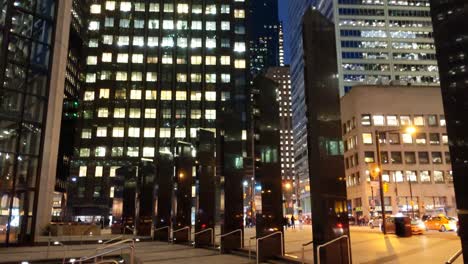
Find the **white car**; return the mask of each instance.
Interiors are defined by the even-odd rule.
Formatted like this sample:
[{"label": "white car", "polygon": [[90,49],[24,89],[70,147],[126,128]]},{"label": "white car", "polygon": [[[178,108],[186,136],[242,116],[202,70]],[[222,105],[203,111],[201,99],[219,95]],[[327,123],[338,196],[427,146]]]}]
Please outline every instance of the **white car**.
[{"label": "white car", "polygon": [[380,228],[382,224],[382,218],[380,217],[375,217],[377,218],[373,218],[369,221],[369,225],[371,229],[375,228],[377,228],[375,227]]}]

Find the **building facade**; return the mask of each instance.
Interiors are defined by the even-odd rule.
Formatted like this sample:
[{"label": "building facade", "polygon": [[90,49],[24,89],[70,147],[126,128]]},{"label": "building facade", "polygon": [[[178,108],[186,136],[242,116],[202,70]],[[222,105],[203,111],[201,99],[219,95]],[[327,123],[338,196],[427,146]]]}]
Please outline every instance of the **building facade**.
[{"label": "building facade", "polygon": [[[122,191],[115,181],[115,169],[124,166],[136,166],[142,158],[153,159],[159,153],[174,153],[177,141],[195,143],[198,129],[203,128],[214,132],[218,140],[224,135],[223,112],[238,116],[238,122],[245,122],[245,92],[248,63],[246,56],[247,38],[245,21],[247,10],[245,1],[233,0],[224,1],[198,0],[187,3],[156,1],[102,1],[92,1],[88,26],[87,65],[75,157],[71,169],[70,202],[75,219],[90,220],[111,215],[113,211],[121,211],[121,202],[113,199],[115,194]],[[236,157],[237,165],[242,167],[242,157]],[[240,141],[241,130],[246,127],[240,123],[238,133]]]},{"label": "building facade", "polygon": [[[376,152],[375,131],[379,131],[382,169],[382,177],[385,184],[385,209],[388,214],[395,214],[400,213],[411,216],[433,215],[441,213],[455,217],[456,211],[451,164],[445,120],[441,97],[440,87],[394,86],[356,86],[341,99],[341,104],[343,139],[345,150],[345,162],[349,212],[355,217],[379,215],[381,210],[378,182],[370,172],[376,162],[377,156]],[[409,134],[404,128],[412,125],[415,129],[414,134]]]},{"label": "building facade", "polygon": [[248,27],[250,59],[250,71],[253,76],[266,69],[269,67],[278,66],[279,64],[279,29],[280,25],[278,15],[278,0],[258,0],[256,1],[249,1],[249,6]]},{"label": "building facade", "polygon": [[358,0],[334,0],[334,15],[339,71],[340,92],[341,97],[355,85],[362,84],[371,84],[369,85],[396,83],[406,83],[414,85],[439,86],[438,68],[436,59],[430,10],[429,0],[404,1],[388,0],[374,0],[370,1]]},{"label": "building facade", "polygon": [[280,147],[281,174],[283,182],[283,191],[285,195],[285,203],[286,213],[290,214],[294,213],[294,203],[296,199],[296,190],[297,184],[295,176],[294,163],[294,149],[292,125],[291,116],[292,118],[291,103],[291,84],[289,72],[289,67],[271,67],[266,70],[265,77],[274,81],[277,85],[279,111]]},{"label": "building facade", "polygon": [[0,81],[2,85],[0,89],[0,194],[0,244],[5,245],[32,243],[37,235],[42,235],[44,229],[50,220],[55,179],[56,159],[48,159],[57,155],[60,119],[65,71],[59,67],[65,64],[70,16],[70,4],[52,0],[14,1],[9,0],[2,3],[0,14]]}]

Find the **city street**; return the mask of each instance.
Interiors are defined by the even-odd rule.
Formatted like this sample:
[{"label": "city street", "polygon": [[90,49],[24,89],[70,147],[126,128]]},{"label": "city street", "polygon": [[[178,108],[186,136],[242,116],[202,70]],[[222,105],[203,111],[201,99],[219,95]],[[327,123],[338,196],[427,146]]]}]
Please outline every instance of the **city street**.
[{"label": "city street", "polygon": [[[444,263],[452,255],[461,248],[459,240],[455,232],[447,232],[443,233],[436,231],[431,231],[427,232],[423,235],[416,235],[409,238],[400,238],[393,234],[384,236],[376,229],[371,229],[368,227],[363,227],[351,226],[351,242],[353,263],[369,264],[394,263]],[[294,258],[300,258],[301,254],[301,245],[312,240],[312,233],[310,225],[304,225],[303,230],[299,230],[298,226],[294,229],[289,228],[285,233],[285,252],[287,256]],[[312,263],[313,255],[312,244],[305,249],[305,258],[307,263]],[[254,236],[255,228],[246,229],[246,235],[245,246],[248,247],[248,237]],[[462,263],[462,259],[460,258],[454,263]]]}]

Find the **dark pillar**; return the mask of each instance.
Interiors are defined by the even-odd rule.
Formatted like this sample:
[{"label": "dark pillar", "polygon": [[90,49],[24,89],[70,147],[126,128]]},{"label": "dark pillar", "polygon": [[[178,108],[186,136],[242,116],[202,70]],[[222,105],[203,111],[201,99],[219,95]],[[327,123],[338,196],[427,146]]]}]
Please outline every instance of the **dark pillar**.
[{"label": "dark pillar", "polygon": [[119,181],[123,183],[123,190],[122,199],[123,203],[122,214],[122,218],[121,222],[123,227],[122,231],[127,234],[132,232],[124,227],[127,226],[133,228],[135,224],[134,219],[135,221],[135,204],[136,182],[136,167],[130,166],[125,166],[116,170],[116,175]]},{"label": "dark pillar", "polygon": [[195,232],[199,232],[208,228],[212,228],[212,231],[207,231],[196,236],[195,239],[195,245],[200,246],[209,245],[213,243],[212,239],[214,239],[215,217],[215,180],[214,176],[215,168],[215,144],[214,133],[206,130],[200,129],[198,134],[199,138],[198,146],[197,150],[198,162],[197,188],[198,192],[197,199],[198,197],[195,227]]},{"label": "dark pillar", "polygon": [[[303,34],[305,66],[304,76],[305,80],[305,98],[307,118],[307,131],[308,159],[311,199],[314,248],[314,260],[317,264],[318,258],[315,252],[318,246],[344,235],[349,236],[349,230],[347,210],[347,202],[341,129],[339,93],[338,87],[334,24],[329,21],[320,12],[310,9],[305,14],[303,20]],[[347,240],[343,239],[320,250],[320,259],[321,263],[339,264],[348,262]]]},{"label": "dark pillar", "polygon": [[468,4],[466,0],[430,0],[431,11],[440,77],[442,97],[445,113],[453,175],[457,209],[460,228],[459,233],[461,240],[464,261],[468,264],[468,178],[466,177],[468,173],[468,142],[468,109],[467,105],[468,99],[467,85],[468,79],[468,73],[465,69],[468,65],[468,42],[466,38],[468,35]]},{"label": "dark pillar", "polygon": [[[253,117],[255,136],[255,156],[256,160],[255,177],[255,182],[261,186],[261,211],[257,207],[256,218],[256,236],[259,238],[270,234],[277,231],[283,231],[282,186],[280,156],[279,105],[277,99],[277,84],[272,80],[260,75],[254,81],[253,99],[254,117]],[[276,256],[281,256],[283,251],[281,243],[283,233],[268,238],[259,242],[257,255],[260,261]]]},{"label": "dark pillar", "polygon": [[155,206],[154,210],[155,212],[154,229],[155,227],[154,236],[154,240],[164,241],[168,241],[169,239],[171,224],[171,214],[173,185],[174,171],[174,164],[173,155],[170,153],[159,153],[157,164],[157,179],[154,192],[155,202]]},{"label": "dark pillar", "polygon": [[[194,164],[192,154],[192,147],[189,143],[183,142],[178,142],[177,145],[176,169],[174,195],[175,193],[175,205],[173,209],[173,215],[175,219],[172,224],[174,231],[186,227],[191,227],[192,187],[193,178],[192,169]],[[188,234],[190,229],[174,233],[174,242],[181,243],[188,242],[189,238]]]},{"label": "dark pillar", "polygon": [[[224,135],[219,135],[220,144],[218,146],[217,155],[222,163],[220,179],[221,184],[224,182],[222,195],[224,195],[224,207],[220,208],[223,212],[222,219],[221,233],[224,234],[240,229],[243,231],[243,189],[242,184],[244,173],[242,151],[243,149],[241,140],[242,122],[238,119],[238,115],[230,112],[224,112],[220,120],[224,129]],[[234,234],[221,238],[222,252],[228,252],[233,249],[239,249],[242,242],[240,232],[235,232]]]},{"label": "dark pillar", "polygon": [[156,172],[156,168],[152,161],[144,161],[140,163],[138,176],[137,195],[136,206],[138,213],[138,218],[136,218],[136,225],[137,235],[144,236],[150,236],[151,232],[152,222],[154,212],[153,209],[153,196]]}]

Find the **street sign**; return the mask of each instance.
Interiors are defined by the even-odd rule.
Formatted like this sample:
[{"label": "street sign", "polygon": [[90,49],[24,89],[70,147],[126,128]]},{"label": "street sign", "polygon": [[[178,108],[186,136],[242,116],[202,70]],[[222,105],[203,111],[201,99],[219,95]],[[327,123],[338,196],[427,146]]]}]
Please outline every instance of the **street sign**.
[{"label": "street sign", "polygon": [[371,181],[370,183],[371,187],[378,188],[379,186],[379,182],[377,181]]}]

